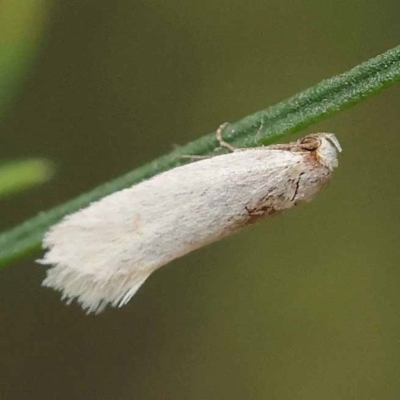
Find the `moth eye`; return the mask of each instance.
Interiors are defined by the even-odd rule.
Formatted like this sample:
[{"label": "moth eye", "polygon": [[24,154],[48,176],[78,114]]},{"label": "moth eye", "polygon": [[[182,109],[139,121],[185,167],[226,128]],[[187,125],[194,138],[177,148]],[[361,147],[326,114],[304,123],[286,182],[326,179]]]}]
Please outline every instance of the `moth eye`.
[{"label": "moth eye", "polygon": [[299,144],[302,149],[312,151],[317,149],[320,145],[321,144],[319,138],[310,136],[308,136],[301,139]]}]

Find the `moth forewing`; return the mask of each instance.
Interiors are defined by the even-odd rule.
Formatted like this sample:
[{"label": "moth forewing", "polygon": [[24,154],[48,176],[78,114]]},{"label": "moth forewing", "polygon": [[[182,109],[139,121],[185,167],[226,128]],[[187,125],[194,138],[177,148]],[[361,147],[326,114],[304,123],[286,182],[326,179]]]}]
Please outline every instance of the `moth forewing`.
[{"label": "moth forewing", "polygon": [[43,244],[47,251],[39,263],[50,265],[44,285],[61,291],[65,299],[69,302],[75,299],[89,312],[99,312],[108,304],[120,306],[126,303],[154,270],[187,253],[239,230],[266,215],[272,215],[292,207],[300,202],[309,201],[331,177],[332,170],[337,166],[337,153],[341,148],[334,134],[319,133],[310,135],[293,143],[236,151],[172,169],[127,189],[112,194],[67,217],[51,228],[45,236]]}]

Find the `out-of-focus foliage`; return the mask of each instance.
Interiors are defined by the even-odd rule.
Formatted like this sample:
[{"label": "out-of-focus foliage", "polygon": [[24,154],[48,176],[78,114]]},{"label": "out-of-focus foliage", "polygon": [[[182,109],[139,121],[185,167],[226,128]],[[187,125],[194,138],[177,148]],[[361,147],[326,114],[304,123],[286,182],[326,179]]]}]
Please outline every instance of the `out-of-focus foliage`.
[{"label": "out-of-focus foliage", "polygon": [[0,116],[2,116],[20,90],[36,58],[43,37],[44,29],[47,25],[47,17],[52,0],[0,0]]},{"label": "out-of-focus foliage", "polygon": [[31,159],[29,160],[14,161],[6,164],[0,165],[0,198],[17,193],[33,186],[44,183],[50,179],[54,172],[53,165],[48,161],[44,159]]}]

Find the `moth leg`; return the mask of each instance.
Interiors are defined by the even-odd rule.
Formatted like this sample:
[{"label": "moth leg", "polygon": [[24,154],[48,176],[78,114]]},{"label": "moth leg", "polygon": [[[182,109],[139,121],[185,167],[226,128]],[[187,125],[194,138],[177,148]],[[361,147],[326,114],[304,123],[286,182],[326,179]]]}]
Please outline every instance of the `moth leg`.
[{"label": "moth leg", "polygon": [[261,135],[261,131],[264,125],[264,120],[262,117],[261,122],[261,123],[259,127],[255,136],[255,141],[258,141]]},{"label": "moth leg", "polygon": [[[230,125],[229,122],[224,122],[226,123],[221,124],[217,130],[216,135],[216,137],[221,147],[224,147],[228,149],[233,152],[245,150],[245,149],[238,148],[228,143],[223,139],[222,134],[223,136],[223,131]],[[207,155],[203,156],[199,155],[181,155],[182,158],[188,158],[193,160],[197,160],[210,158],[213,156]]]},{"label": "moth leg", "polygon": [[[229,122],[224,122],[226,123],[221,124],[218,129],[216,133],[216,137],[221,147],[224,147],[228,149],[233,152],[236,151],[241,150],[231,145],[225,141],[222,137],[223,131],[230,125]],[[181,158],[187,158],[193,160],[198,160],[210,158],[213,156],[207,155],[204,156],[200,155],[181,155]]]},{"label": "moth leg", "polygon": [[221,147],[224,147],[228,149],[233,152],[234,152],[241,149],[239,149],[237,148],[228,143],[224,140],[222,136],[223,132],[227,127],[229,125],[231,125],[227,122],[226,122],[219,126],[219,127],[216,133],[216,137]]}]

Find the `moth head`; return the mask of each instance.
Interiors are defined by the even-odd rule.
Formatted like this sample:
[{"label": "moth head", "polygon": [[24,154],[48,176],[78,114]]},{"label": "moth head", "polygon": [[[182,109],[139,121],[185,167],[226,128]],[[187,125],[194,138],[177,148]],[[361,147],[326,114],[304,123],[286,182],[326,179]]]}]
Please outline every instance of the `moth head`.
[{"label": "moth head", "polygon": [[317,134],[312,134],[300,139],[299,144],[301,149],[309,151],[314,152],[317,159],[320,163],[329,169],[332,170],[338,166],[338,153],[342,151],[342,149],[336,136],[332,133],[315,133]]}]

